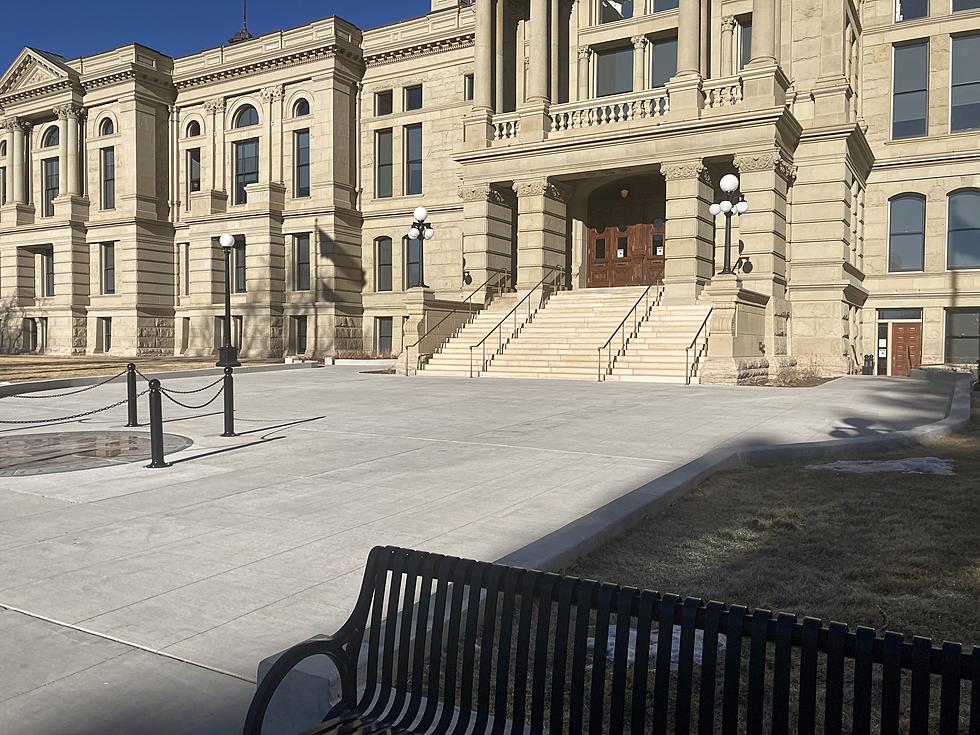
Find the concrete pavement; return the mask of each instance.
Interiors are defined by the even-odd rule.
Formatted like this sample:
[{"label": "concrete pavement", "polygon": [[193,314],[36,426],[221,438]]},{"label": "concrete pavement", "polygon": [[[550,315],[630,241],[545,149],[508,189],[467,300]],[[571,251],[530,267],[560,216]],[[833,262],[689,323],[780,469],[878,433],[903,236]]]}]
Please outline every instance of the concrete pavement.
[{"label": "concrete pavement", "polygon": [[[125,731],[106,724],[134,717],[141,733],[225,733],[239,728],[258,661],[309,635],[336,629],[352,606],[368,550],[376,544],[397,544],[492,561],[508,556],[723,447],[746,448],[881,436],[933,423],[946,416],[951,386],[942,382],[878,378],[845,378],[811,390],[448,378],[420,380],[337,367],[236,377],[238,438],[221,439],[220,401],[200,412],[165,403],[166,431],[191,438],[195,445],[170,457],[172,468],[150,471],[139,464],[25,478],[0,478],[0,608],[0,732],[93,734]],[[107,405],[124,396],[124,384],[111,384],[63,401],[2,400],[2,419],[57,417]],[[33,430],[48,431],[123,429],[125,406],[84,420]],[[211,381],[190,377],[165,383],[183,391]],[[31,430],[1,427],[0,436]]]}]

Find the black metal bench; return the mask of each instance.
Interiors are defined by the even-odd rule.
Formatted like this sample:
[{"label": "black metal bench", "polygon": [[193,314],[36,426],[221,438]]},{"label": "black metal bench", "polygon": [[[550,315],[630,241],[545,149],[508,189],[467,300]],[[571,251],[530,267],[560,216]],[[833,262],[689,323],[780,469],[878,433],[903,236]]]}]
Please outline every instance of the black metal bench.
[{"label": "black metal bench", "polygon": [[358,600],[350,618],[333,637],[315,637],[288,650],[274,663],[258,687],[247,716],[244,735],[257,735],[277,687],[291,669],[310,656],[327,655],[339,672],[342,696],[315,733],[572,733],[742,733],[851,733],[980,734],[980,647],[967,654],[952,642],[935,649],[930,640],[887,633],[879,639],[874,631],[816,620],[692,599],[399,548],[378,547],[370,554]]}]

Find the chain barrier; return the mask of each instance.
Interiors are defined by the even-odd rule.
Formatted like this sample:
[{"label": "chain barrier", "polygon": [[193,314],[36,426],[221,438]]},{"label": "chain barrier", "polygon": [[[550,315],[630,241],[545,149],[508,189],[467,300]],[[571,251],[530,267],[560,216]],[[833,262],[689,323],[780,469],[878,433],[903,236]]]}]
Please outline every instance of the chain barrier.
[{"label": "chain barrier", "polygon": [[[23,420],[0,420],[0,424],[13,425],[19,425],[42,424],[54,423],[87,417],[93,415],[115,408],[128,403],[128,398],[105,407],[70,416],[45,419]],[[149,392],[149,388],[138,394],[137,398],[141,397]]]},{"label": "chain barrier", "polygon": [[180,395],[187,395],[202,392],[217,385],[222,382],[224,378],[222,376],[210,384],[197,389],[184,391],[166,388],[161,388],[165,392]]},{"label": "chain barrier", "polygon": [[78,390],[47,395],[30,395],[26,394],[12,395],[7,395],[0,393],[0,399],[5,398],[32,399],[48,399],[72,396],[103,386],[127,374],[127,370],[122,372],[99,383],[84,387]]},{"label": "chain barrier", "polygon": [[[209,400],[205,403],[200,405],[190,405],[183,403],[169,395],[172,392],[181,393],[178,391],[171,391],[161,387],[160,392],[172,402],[186,409],[196,410],[205,408],[213,403],[224,391],[224,385],[222,388]],[[200,391],[192,391],[196,393]]]}]

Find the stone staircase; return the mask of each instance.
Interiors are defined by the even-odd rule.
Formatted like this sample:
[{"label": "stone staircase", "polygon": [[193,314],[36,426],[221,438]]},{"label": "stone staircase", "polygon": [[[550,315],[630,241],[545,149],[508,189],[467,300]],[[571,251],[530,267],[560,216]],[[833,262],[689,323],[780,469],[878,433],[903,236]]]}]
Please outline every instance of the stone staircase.
[{"label": "stone staircase", "polygon": [[598,380],[599,372],[598,347],[605,343],[646,289],[644,286],[606,289],[584,289],[560,292],[552,296],[546,307],[521,332],[491,364],[485,375],[491,377],[538,378]]},{"label": "stone staircase", "polygon": [[[686,383],[688,372],[698,357],[703,354],[708,334],[707,329],[700,330],[711,308],[707,305],[661,305],[654,309],[649,320],[642,324],[636,336],[631,339],[625,353],[619,356],[606,380],[637,381],[672,383]],[[699,382],[696,375],[691,382]],[[694,347],[688,350],[694,340]]]},{"label": "stone staircase", "polygon": [[[527,290],[516,293],[505,293],[496,297],[486,308],[482,310],[452,338],[434,353],[418,374],[423,375],[450,376],[470,376],[470,346],[478,344],[518,303],[527,294]],[[482,350],[474,350],[474,370],[479,371]],[[524,314],[518,315],[518,325],[522,325],[528,315],[525,309]],[[493,338],[493,349],[496,350],[497,340]],[[506,331],[502,337],[509,337],[510,332]],[[488,340],[487,353],[492,351]]]}]

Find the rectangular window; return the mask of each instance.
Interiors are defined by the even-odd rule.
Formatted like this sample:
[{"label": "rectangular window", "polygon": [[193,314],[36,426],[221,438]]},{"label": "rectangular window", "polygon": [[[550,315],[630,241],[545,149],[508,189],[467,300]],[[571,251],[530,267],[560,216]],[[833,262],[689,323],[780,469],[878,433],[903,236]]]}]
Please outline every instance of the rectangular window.
[{"label": "rectangular window", "polygon": [[739,43],[738,66],[739,72],[751,61],[752,53],[752,22],[750,17],[739,21]]},{"label": "rectangular window", "polygon": [[678,0],[654,0],[653,7],[654,12],[659,12],[678,8]]},{"label": "rectangular window", "polygon": [[292,316],[294,338],[295,354],[300,355],[305,354],[307,350],[307,316]]},{"label": "rectangular window", "polygon": [[393,166],[393,133],[391,129],[377,130],[375,136],[375,198],[387,198],[392,196]]},{"label": "rectangular window", "polygon": [[189,192],[199,192],[201,189],[201,148],[195,148],[187,151],[187,162],[188,188]]},{"label": "rectangular window", "polygon": [[294,132],[294,150],[295,170],[294,197],[308,197],[310,193],[310,132],[308,128]]},{"label": "rectangular window", "polygon": [[100,317],[97,324],[98,330],[97,339],[98,337],[98,347],[100,352],[105,353],[110,352],[112,344],[112,319],[107,317]]},{"label": "rectangular window", "polygon": [[190,242],[182,243],[183,280],[183,295],[190,295]]},{"label": "rectangular window", "polygon": [[392,90],[384,90],[386,91],[376,92],[374,97],[375,103],[375,115],[378,116],[390,115],[393,111],[393,95]]},{"label": "rectangular window", "polygon": [[59,190],[59,158],[50,158],[42,161],[43,173],[43,193],[42,216],[49,217],[54,215],[54,199],[58,196]]},{"label": "rectangular window", "polygon": [[893,272],[923,271],[924,265],[925,198],[915,195],[903,195],[890,200],[889,249],[888,271]]},{"label": "rectangular window", "polygon": [[42,254],[43,274],[43,296],[47,297],[51,297],[55,295],[55,278],[54,257],[53,250]]},{"label": "rectangular window", "polygon": [[953,0],[952,7],[953,12],[980,9],[980,0]]},{"label": "rectangular window", "polygon": [[897,139],[922,136],[927,134],[927,113],[929,64],[928,59],[929,45],[927,39],[909,44],[894,47],[893,88],[893,109],[892,138]]},{"label": "rectangular window", "polygon": [[114,254],[115,250],[114,243],[103,243],[101,248],[102,250],[102,293],[106,295],[115,294],[115,259]]},{"label": "rectangular window", "polygon": [[677,71],[677,37],[671,37],[653,40],[650,45],[651,49],[651,83],[654,88],[665,86],[668,80],[675,76]]},{"label": "rectangular window", "polygon": [[404,88],[404,111],[410,111],[422,109],[423,103],[423,94],[422,85],[414,85],[409,87]]},{"label": "rectangular window", "polygon": [[919,308],[886,308],[886,309],[877,309],[878,321],[921,321],[922,317],[922,310]]},{"label": "rectangular window", "polygon": [[405,191],[406,195],[422,194],[422,128],[421,123],[404,127],[405,155]]},{"label": "rectangular window", "polygon": [[633,0],[599,0],[598,5],[599,24],[618,21],[624,19],[632,18],[634,13],[634,4]]},{"label": "rectangular window", "polygon": [[244,237],[237,236],[235,244],[233,248],[234,290],[237,294],[246,292],[247,281],[246,278],[246,250]]},{"label": "rectangular window", "polygon": [[946,346],[945,363],[975,365],[980,359],[980,309],[947,309],[946,314]]},{"label": "rectangular window", "polygon": [[896,14],[895,18],[896,22],[900,22],[927,17],[929,12],[928,7],[929,3],[928,0],[895,0],[895,10]]},{"label": "rectangular window", "polygon": [[6,204],[7,199],[6,192],[6,167],[0,167],[0,205]]},{"label": "rectangular window", "polygon": [[235,204],[243,204],[247,203],[246,185],[259,182],[259,140],[254,138],[235,143]]},{"label": "rectangular window", "polygon": [[111,210],[115,208],[115,178],[114,147],[101,148],[101,210]]},{"label": "rectangular window", "polygon": [[413,288],[423,285],[423,270],[424,266],[422,256],[422,244],[420,240],[416,239],[410,239],[406,237],[404,241],[406,260],[406,266],[405,270],[406,278],[406,288]]},{"label": "rectangular window", "polygon": [[953,37],[952,45],[951,132],[980,129],[980,35]]},{"label": "rectangular window", "polygon": [[310,291],[311,275],[310,244],[310,234],[300,234],[293,237],[294,249],[294,290],[301,291]]},{"label": "rectangular window", "polygon": [[468,74],[464,76],[464,96],[463,94],[464,101],[473,101],[475,94],[475,79],[473,74]]},{"label": "rectangular window", "polygon": [[596,52],[596,96],[602,96],[613,95],[632,91],[633,46],[618,48]]},{"label": "rectangular window", "polygon": [[376,252],[375,257],[376,267],[375,290],[379,292],[385,292],[392,291],[393,285],[393,275],[392,242],[391,238],[385,237],[381,237],[376,240]]},{"label": "rectangular window", "polygon": [[232,345],[240,349],[243,347],[244,325],[243,316],[237,315],[232,315],[232,330],[231,341]]},{"label": "rectangular window", "polygon": [[392,351],[392,331],[393,317],[375,317],[375,330],[376,352],[379,355],[390,355]]}]

